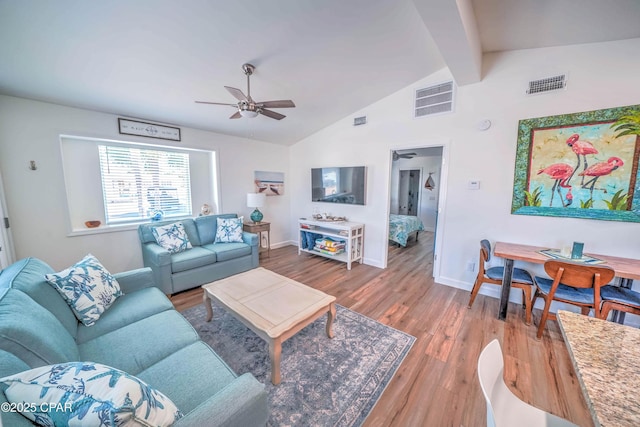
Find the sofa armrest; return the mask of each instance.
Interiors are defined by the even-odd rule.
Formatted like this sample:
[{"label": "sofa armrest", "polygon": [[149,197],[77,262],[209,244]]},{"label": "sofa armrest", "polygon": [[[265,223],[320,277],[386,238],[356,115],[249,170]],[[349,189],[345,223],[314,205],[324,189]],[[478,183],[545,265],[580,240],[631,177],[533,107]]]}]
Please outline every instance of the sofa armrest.
[{"label": "sofa armrest", "polygon": [[258,239],[258,235],[254,233],[244,232],[243,230],[242,236],[243,242],[253,247],[257,247],[258,245],[259,240]]},{"label": "sofa armrest", "polygon": [[150,287],[154,287],[156,286],[151,268],[142,268],[128,271],[114,274],[114,276],[118,282],[122,290],[125,294],[134,292],[138,290]]},{"label": "sofa armrest", "polygon": [[143,257],[145,261],[155,265],[160,266],[167,265],[171,263],[171,256],[170,252],[159,245],[155,243],[146,243],[142,245]]},{"label": "sofa armrest", "polygon": [[264,426],[268,420],[269,414],[267,396],[264,385],[259,382],[250,373],[245,373],[180,419],[173,426],[178,427],[200,427],[205,426],[209,427],[254,426]]}]

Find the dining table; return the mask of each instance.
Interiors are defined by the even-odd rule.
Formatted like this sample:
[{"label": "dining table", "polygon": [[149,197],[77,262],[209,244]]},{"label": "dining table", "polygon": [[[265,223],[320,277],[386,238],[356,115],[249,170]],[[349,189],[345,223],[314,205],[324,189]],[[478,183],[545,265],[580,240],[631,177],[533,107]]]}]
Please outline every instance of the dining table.
[{"label": "dining table", "polygon": [[[499,310],[498,319],[502,320],[506,319],[509,298],[511,286],[514,264],[515,260],[539,264],[543,264],[548,260],[553,259],[544,254],[540,251],[548,250],[553,248],[529,245],[504,242],[499,242],[495,244],[494,251],[494,255],[504,259],[504,269]],[[633,280],[640,279],[640,260],[606,255],[585,253],[585,256],[590,256],[603,262],[598,265],[604,265],[613,269],[618,280],[618,285],[626,287],[631,287]]]},{"label": "dining table", "polygon": [[640,427],[640,401],[636,398],[640,385],[640,330],[635,328],[563,310],[558,310],[557,319],[583,394],[595,426]]}]

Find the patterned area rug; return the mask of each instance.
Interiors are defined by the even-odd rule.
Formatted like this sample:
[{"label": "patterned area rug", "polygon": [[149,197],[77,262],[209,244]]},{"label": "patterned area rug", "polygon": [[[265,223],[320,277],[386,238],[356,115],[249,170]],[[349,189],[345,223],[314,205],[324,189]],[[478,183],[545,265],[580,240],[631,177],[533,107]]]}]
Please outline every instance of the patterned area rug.
[{"label": "patterned area rug", "polygon": [[270,364],[267,344],[250,330],[214,302],[214,319],[210,322],[205,322],[206,310],[202,304],[182,312],[204,340],[218,353],[238,375],[249,371],[261,382],[265,384],[268,391],[271,411],[269,426],[355,426],[361,425],[381,395],[413,344],[416,338],[338,305],[337,314],[333,327],[335,336],[332,340],[326,336],[326,315],[320,318],[283,343],[281,365],[282,380],[280,386],[273,386],[270,381]]}]

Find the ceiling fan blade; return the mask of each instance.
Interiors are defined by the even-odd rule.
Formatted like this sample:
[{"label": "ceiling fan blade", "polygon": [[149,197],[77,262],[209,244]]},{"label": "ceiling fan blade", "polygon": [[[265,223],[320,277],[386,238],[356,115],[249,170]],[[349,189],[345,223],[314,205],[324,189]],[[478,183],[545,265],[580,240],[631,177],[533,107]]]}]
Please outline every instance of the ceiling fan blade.
[{"label": "ceiling fan blade", "polygon": [[259,112],[259,113],[271,118],[278,120],[280,120],[286,117],[286,116],[276,112],[269,110],[265,109],[261,109],[257,111]]},{"label": "ceiling fan blade", "polygon": [[238,119],[242,117],[240,113],[240,111],[236,111],[236,113],[234,113],[231,117],[230,115],[230,119]]},{"label": "ceiling fan blade", "polygon": [[260,102],[256,104],[266,108],[294,108],[295,106],[294,102],[290,100],[277,100],[273,101],[270,101]]},{"label": "ceiling fan blade", "polygon": [[237,104],[221,103],[214,102],[198,101],[194,101],[197,103],[206,104],[217,105],[221,105],[230,106],[236,108],[239,106]]},{"label": "ceiling fan blade", "polygon": [[227,86],[224,86],[234,97],[240,101],[244,101],[249,102],[249,100],[240,89],[235,88]]}]

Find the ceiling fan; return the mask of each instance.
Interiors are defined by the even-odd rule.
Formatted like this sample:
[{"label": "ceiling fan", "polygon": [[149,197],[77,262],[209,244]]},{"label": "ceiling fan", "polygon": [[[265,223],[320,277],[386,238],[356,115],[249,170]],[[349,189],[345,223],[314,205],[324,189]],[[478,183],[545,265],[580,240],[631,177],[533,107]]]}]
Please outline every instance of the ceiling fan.
[{"label": "ceiling fan", "polygon": [[194,101],[197,103],[230,106],[237,109],[236,113],[230,116],[230,119],[237,119],[241,117],[253,118],[260,114],[278,120],[285,118],[286,116],[277,112],[270,110],[266,108],[292,108],[296,106],[292,100],[281,100],[257,102],[252,99],[250,92],[250,77],[253,73],[255,68],[252,64],[246,63],[241,66],[247,78],[247,96],[239,89],[227,86],[224,87],[239,101],[235,104],[200,101]]},{"label": "ceiling fan", "polygon": [[400,154],[396,151],[393,151],[392,155],[393,157],[393,161],[395,161],[402,158],[405,159],[410,159],[417,155],[417,153],[406,153]]}]

